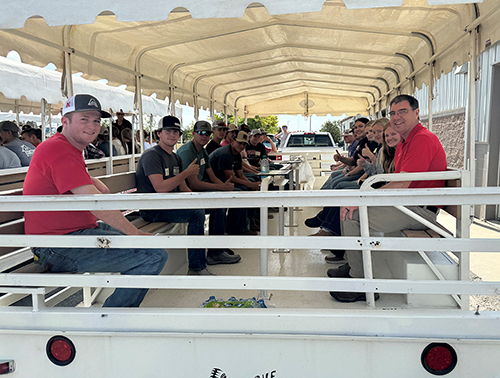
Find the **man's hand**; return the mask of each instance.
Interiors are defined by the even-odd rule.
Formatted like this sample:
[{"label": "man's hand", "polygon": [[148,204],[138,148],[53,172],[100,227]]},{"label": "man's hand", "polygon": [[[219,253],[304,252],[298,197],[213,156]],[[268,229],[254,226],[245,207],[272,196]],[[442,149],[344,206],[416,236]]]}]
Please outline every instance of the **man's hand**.
[{"label": "man's hand", "polygon": [[253,190],[255,191],[259,191],[260,189],[260,184],[262,183],[258,182],[250,182],[250,183],[249,187]]},{"label": "man's hand", "polygon": [[185,170],[187,177],[194,176],[198,175],[199,171],[199,166],[197,163],[196,165],[197,159],[196,157],[191,164]]},{"label": "man's hand", "polygon": [[221,187],[221,190],[224,191],[233,191],[234,189],[234,185],[231,181],[233,176],[231,176],[231,177],[227,179]]},{"label": "man's hand", "polygon": [[334,160],[338,162],[339,161],[341,160],[341,155],[338,150],[336,150],[336,154],[334,156]]},{"label": "man's hand", "polygon": [[349,213],[349,219],[352,220],[354,211],[359,209],[359,207],[355,206],[351,206],[349,207],[345,207],[341,208],[340,217],[341,220],[344,221],[346,220],[346,217]]}]

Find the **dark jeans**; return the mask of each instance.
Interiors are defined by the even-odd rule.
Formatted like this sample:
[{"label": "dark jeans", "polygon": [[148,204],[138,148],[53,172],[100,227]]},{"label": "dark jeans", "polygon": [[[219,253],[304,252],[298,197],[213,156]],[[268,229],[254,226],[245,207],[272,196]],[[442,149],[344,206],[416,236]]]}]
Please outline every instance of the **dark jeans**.
[{"label": "dark jeans", "polygon": [[[227,220],[226,233],[232,235],[240,235],[247,231],[247,209],[241,208],[229,208],[227,215]],[[246,191],[249,189],[242,185],[234,185],[234,191]]]},{"label": "dark jeans", "polygon": [[[38,258],[38,263],[52,273],[100,272],[119,273],[125,275],[158,275],[162,270],[167,260],[167,251],[163,249],[129,249],[107,248],[33,248],[33,252]],[[108,307],[138,307],[149,289],[134,289],[116,288],[112,295],[108,297],[103,306]],[[67,235],[124,235],[122,232],[104,223],[99,223],[97,228],[78,230]]]},{"label": "dark jeans", "polygon": [[[176,209],[174,210],[141,210],[140,214],[147,222],[161,222],[184,223],[188,223],[188,235],[204,235],[205,210],[195,209]],[[206,262],[205,249],[188,249],[189,270],[198,271],[206,269]]]},{"label": "dark jeans", "polygon": [[[226,213],[226,209],[205,209],[205,214],[209,214],[209,235],[224,235],[225,233],[227,220]],[[214,257],[224,252],[224,249],[208,249],[207,256]]]}]

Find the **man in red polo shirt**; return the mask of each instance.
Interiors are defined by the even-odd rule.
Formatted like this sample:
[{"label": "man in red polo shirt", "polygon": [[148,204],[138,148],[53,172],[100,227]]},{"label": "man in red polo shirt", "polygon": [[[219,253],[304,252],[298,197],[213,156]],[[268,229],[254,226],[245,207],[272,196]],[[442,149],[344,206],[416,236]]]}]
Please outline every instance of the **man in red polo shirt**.
[{"label": "man in red polo shirt", "polygon": [[[400,95],[391,100],[390,120],[391,126],[402,135],[403,140],[397,147],[395,157],[395,173],[414,172],[446,171],[447,165],[445,153],[441,144],[434,134],[422,126],[419,120],[419,113],[418,102],[414,97],[406,95]],[[385,207],[373,206],[368,208],[368,213],[370,232],[383,232],[385,235],[398,232],[404,229],[423,230],[427,227],[394,207]],[[362,255],[362,251],[346,251],[348,263],[335,269],[328,269],[328,277],[353,277],[360,278],[364,277]],[[341,227],[343,236],[360,236],[359,212],[357,207],[344,207],[341,211]],[[391,182],[385,185],[383,189],[427,188],[444,187],[444,180],[435,180],[431,181],[419,181]],[[439,210],[436,206],[408,206],[406,207],[434,224]],[[329,292],[334,299],[343,302],[352,302],[366,300],[365,293]],[[378,293],[374,296],[378,300]]]}]

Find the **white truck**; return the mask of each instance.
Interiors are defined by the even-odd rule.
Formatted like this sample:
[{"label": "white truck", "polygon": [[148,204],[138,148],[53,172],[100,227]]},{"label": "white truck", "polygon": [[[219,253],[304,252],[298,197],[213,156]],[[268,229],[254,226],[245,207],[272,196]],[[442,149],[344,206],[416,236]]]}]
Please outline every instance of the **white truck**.
[{"label": "white truck", "polygon": [[327,132],[298,132],[291,133],[285,141],[283,145],[278,148],[278,152],[276,156],[276,161],[287,160],[294,156],[302,156],[306,158],[312,168],[314,176],[321,176],[321,172],[330,172],[330,166],[335,163],[333,156],[336,152],[337,145],[335,143],[331,134]]}]

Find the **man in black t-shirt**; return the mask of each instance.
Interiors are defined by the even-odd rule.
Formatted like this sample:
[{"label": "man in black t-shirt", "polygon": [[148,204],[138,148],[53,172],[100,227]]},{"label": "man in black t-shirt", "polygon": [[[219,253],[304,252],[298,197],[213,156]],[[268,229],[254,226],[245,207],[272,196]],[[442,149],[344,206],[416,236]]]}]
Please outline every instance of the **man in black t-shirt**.
[{"label": "man in black t-shirt", "polygon": [[261,161],[265,155],[267,158],[267,151],[264,145],[260,143],[261,135],[260,129],[255,129],[251,131],[249,141],[250,143],[246,145],[247,159],[249,164],[260,169]]},{"label": "man in black t-shirt", "polygon": [[[245,177],[242,170],[242,163],[241,152],[245,147],[248,141],[248,134],[244,132],[240,131],[232,142],[228,145],[218,149],[209,155],[211,166],[215,175],[223,182],[230,178],[232,183],[235,185],[235,190],[260,190],[260,183],[252,182]],[[246,225],[246,212],[242,209],[230,209],[228,213],[226,233],[231,234],[256,234],[256,232],[248,231]]]},{"label": "man in black t-shirt", "polygon": [[[221,147],[221,141],[225,138],[228,128],[224,121],[218,120],[213,123],[212,128],[213,132],[212,139],[205,147],[206,150],[209,155],[217,149]],[[225,180],[222,181],[225,182]]]},{"label": "man in black t-shirt", "polygon": [[[150,193],[191,192],[186,183],[186,179],[191,176],[198,176],[199,166],[196,159],[184,170],[179,156],[174,153],[173,149],[181,135],[181,126],[178,118],[171,116],[166,116],[161,118],[156,132],[159,139],[158,144],[146,150],[140,158],[136,171],[136,185],[138,193]],[[147,222],[157,222],[188,223],[188,235],[204,235],[205,209],[185,209],[159,210],[141,210],[140,214]],[[213,275],[206,267],[207,262],[204,248],[188,250],[189,267],[188,275]]]}]

